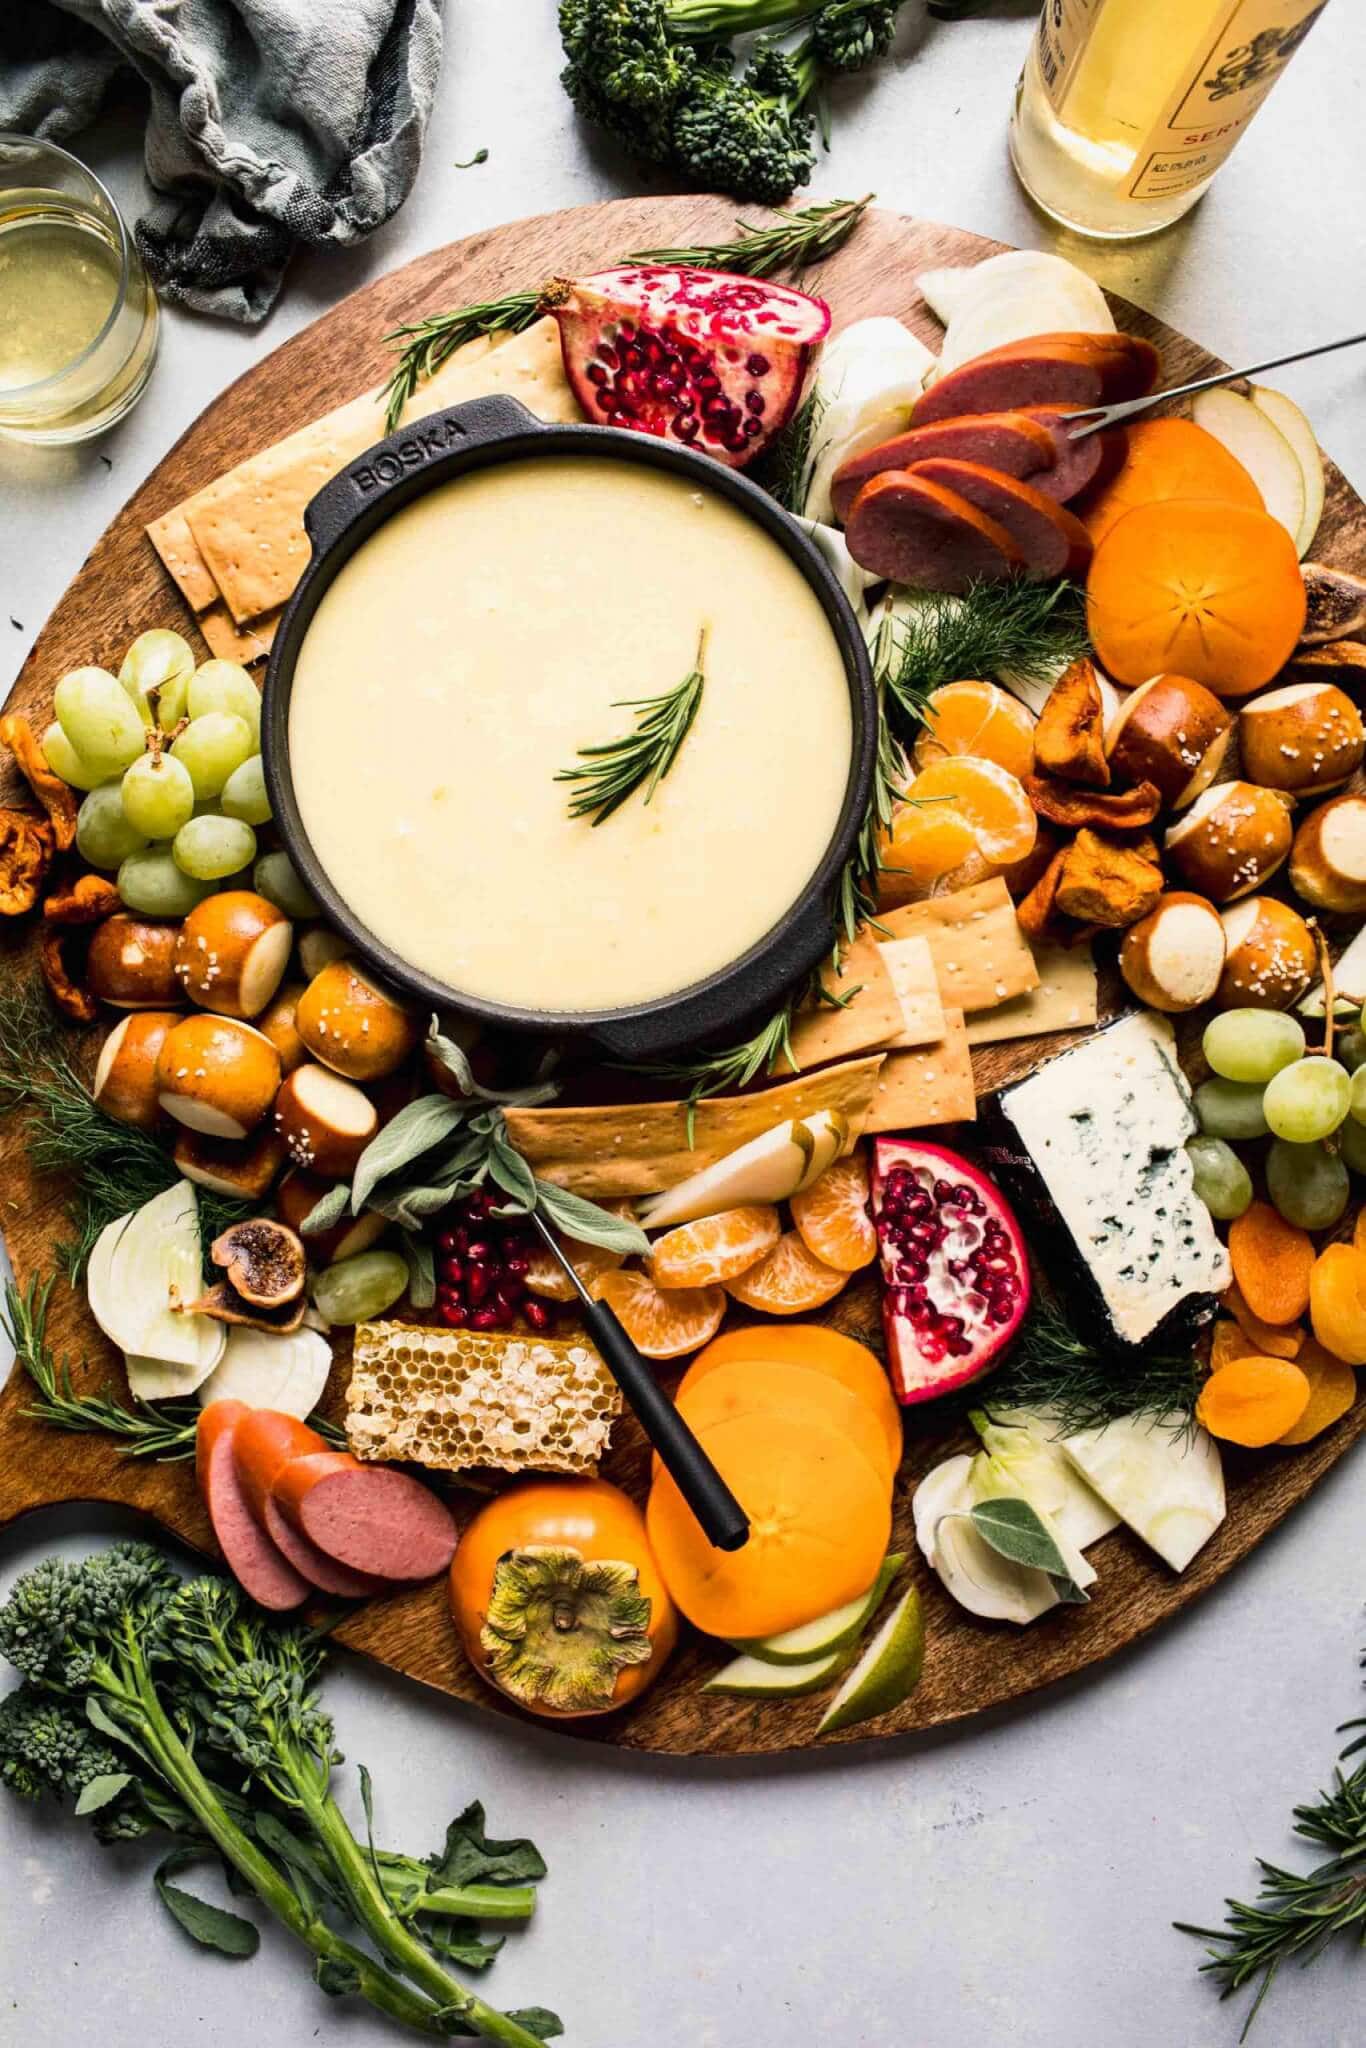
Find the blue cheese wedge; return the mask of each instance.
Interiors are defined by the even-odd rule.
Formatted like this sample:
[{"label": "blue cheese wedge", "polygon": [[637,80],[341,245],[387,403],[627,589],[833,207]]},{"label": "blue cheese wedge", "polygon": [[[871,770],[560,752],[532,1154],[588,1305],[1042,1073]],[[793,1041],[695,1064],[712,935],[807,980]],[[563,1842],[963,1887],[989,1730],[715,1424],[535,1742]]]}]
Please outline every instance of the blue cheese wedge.
[{"label": "blue cheese wedge", "polygon": [[1071,1251],[1106,1332],[1127,1345],[1143,1344],[1169,1319],[1192,1314],[1231,1282],[1231,1268],[1207,1209],[1195,1192],[1185,1141],[1197,1128],[1189,1090],[1177,1061],[1172,1025],[1163,1016],[1141,1011],[1123,1017],[1002,1093],[998,1108],[1006,1129],[997,1166]]}]

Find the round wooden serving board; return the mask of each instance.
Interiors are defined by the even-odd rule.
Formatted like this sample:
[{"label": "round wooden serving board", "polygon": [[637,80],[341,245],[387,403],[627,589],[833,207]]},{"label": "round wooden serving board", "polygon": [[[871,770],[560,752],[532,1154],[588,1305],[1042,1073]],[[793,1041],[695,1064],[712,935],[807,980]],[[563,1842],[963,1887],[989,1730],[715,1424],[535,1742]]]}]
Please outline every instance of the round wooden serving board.
[{"label": "round wooden serving board", "polygon": [[[728,240],[735,209],[717,198],[625,200],[527,219],[432,252],[362,290],[257,364],[202,415],[108,528],[47,624],[16,683],[9,703],[45,724],[55,680],[86,662],[116,663],[133,635],[155,624],[190,631],[186,611],[145,538],[144,524],[245,457],[386,376],[391,360],[384,334],[427,313],[613,263],[636,248]],[[1092,1553],[1100,1575],[1086,1607],[1062,1607],[1024,1631],[975,1622],[951,1602],[916,1554],[913,1569],[925,1606],[928,1647],[922,1684],[903,1708],[837,1741],[896,1734],[949,1722],[1027,1694],[1110,1655],[1190,1603],[1254,1548],[1366,1429],[1366,1402],[1345,1419],[1302,1451],[1226,1456],[1230,1509],[1223,1527],[1179,1580],[1124,1530],[1112,1534]],[[0,1396],[0,1525],[41,1506],[84,1499],[135,1507],[199,1551],[215,1548],[187,1464],[155,1465],[119,1457],[108,1439],[62,1434],[25,1418],[28,1381],[16,1370]],[[754,1704],[699,1694],[700,1683],[721,1660],[715,1647],[692,1638],[637,1707],[607,1721],[562,1723],[567,1732],[637,1750],[690,1755],[778,1752],[812,1746],[822,1699]],[[961,229],[874,212],[809,287],[830,299],[838,326],[864,314],[897,314],[935,346],[940,332],[919,299],[913,277],[928,267],[981,260],[1002,246]],[[351,1612],[337,1638],[389,1667],[493,1712],[522,1717],[476,1680],[455,1641],[440,1583]],[[49,1272],[63,1227],[62,1188],[36,1180],[28,1167],[21,1119],[0,1124],[1,1224],[20,1285]],[[86,1313],[82,1294],[58,1286],[50,1328],[79,1388],[120,1385],[120,1361]],[[968,1438],[927,1409],[907,1413],[907,1451],[896,1490],[896,1544],[914,1554],[909,1501],[919,1475]],[[1366,508],[1332,465],[1316,558],[1360,569],[1366,562]],[[1134,307],[1116,300],[1118,323],[1159,343],[1168,384],[1221,367],[1205,350]],[[1056,1037],[977,1053],[979,1092],[1013,1078],[1068,1041]],[[878,1344],[876,1283],[865,1273],[826,1312],[831,1323]],[[645,1478],[643,1441],[628,1421],[607,1470],[640,1496]],[[6,974],[30,971],[30,933],[6,933]],[[23,800],[8,757],[0,802]]]}]

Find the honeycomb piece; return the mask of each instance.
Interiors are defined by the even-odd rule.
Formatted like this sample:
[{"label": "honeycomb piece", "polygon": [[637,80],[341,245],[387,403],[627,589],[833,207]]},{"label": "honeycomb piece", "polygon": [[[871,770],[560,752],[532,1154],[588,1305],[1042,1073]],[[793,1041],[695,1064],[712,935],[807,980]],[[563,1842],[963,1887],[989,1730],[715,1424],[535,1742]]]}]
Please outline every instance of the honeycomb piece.
[{"label": "honeycomb piece", "polygon": [[591,1474],[607,1446],[612,1420],[623,1408],[620,1392],[595,1348],[586,1341],[417,1327],[395,1322],[361,1323],[355,1331],[346,1427],[351,1450],[363,1461],[401,1460],[450,1471],[479,1467],[507,1470]]}]

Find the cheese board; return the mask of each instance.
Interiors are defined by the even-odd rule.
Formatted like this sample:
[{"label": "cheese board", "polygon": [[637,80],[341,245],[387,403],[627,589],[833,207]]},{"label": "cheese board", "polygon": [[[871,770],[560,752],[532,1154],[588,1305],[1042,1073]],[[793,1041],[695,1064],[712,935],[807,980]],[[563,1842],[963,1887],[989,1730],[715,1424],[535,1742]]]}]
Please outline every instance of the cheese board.
[{"label": "cheese board", "polygon": [[[8,707],[46,722],[54,679],[92,659],[114,661],[136,634],[157,626],[193,633],[189,614],[145,530],[214,484],[226,467],[280,442],[388,373],[385,333],[442,307],[491,298],[511,285],[592,271],[634,248],[726,240],[734,221],[724,202],[700,198],[620,202],[532,219],[436,251],[358,293],[260,363],[210,407],[142,487],[102,538],[46,627],[16,683]],[[919,1686],[874,1724],[879,1738],[942,1724],[1014,1700],[1103,1659],[1187,1605],[1253,1549],[1356,1441],[1366,1421],[1361,1403],[1294,1454],[1227,1450],[1228,1515],[1178,1578],[1121,1528],[1095,1548],[1098,1576],[1086,1606],[1059,1605],[1020,1636],[967,1617],[932,1572],[915,1565],[928,1645]],[[121,1459],[105,1438],[62,1434],[24,1415],[31,1389],[15,1373],[0,1396],[0,1522],[67,1500],[111,1501],[136,1509],[197,1550],[215,1548],[190,1465]],[[806,1748],[815,1741],[823,1700],[732,1697],[698,1690],[719,1662],[713,1645],[691,1636],[650,1690],[619,1712],[562,1724],[578,1737],[664,1754],[733,1755]],[[1000,246],[961,230],[871,210],[857,234],[805,283],[831,302],[840,324],[890,314],[929,344],[940,333],[913,281],[919,273],[991,258]],[[339,1622],[337,1640],[456,1698],[518,1718],[518,1710],[477,1676],[452,1626],[441,1582],[366,1602]],[[20,1286],[48,1272],[65,1227],[61,1187],[33,1173],[21,1117],[6,1115],[0,1135],[7,1199],[5,1236]],[[912,1406],[893,1492],[892,1543],[913,1552],[911,1498],[925,1473],[975,1441],[965,1419]],[[972,1043],[971,1081],[978,1097],[1025,1080],[1042,1062],[1088,1035],[1057,1032]],[[953,928],[941,898],[892,906],[885,914],[902,970],[993,913],[994,898],[977,898]],[[117,1361],[75,1291],[57,1287],[48,1335],[56,1354],[72,1358],[76,1387],[104,1384]],[[1366,560],[1366,508],[1329,463],[1315,560],[1349,570]],[[866,1268],[809,1319],[881,1349],[878,1282]],[[1134,307],[1113,302],[1123,332],[1160,347],[1167,382],[1223,367],[1197,345]],[[217,597],[198,611],[200,632],[249,660],[252,619],[266,617],[277,589],[259,574],[236,619]],[[639,1500],[648,1489],[648,1445],[626,1420],[618,1424],[602,1472]],[[508,1115],[522,1154],[555,1179],[563,1131],[534,1107]],[[961,1000],[963,1069],[983,1003],[1026,1002],[1033,980],[1006,985],[992,953],[993,988]],[[6,976],[17,977],[32,963],[33,940],[6,929]],[[1101,1022],[1128,1006],[1123,983],[1110,971],[1100,985]],[[593,1195],[649,1196],[670,1180],[607,1187],[598,1176]],[[940,957],[962,978],[976,971],[960,945]],[[457,1519],[467,1523],[480,1497],[456,1493]],[[0,801],[12,801],[20,785],[8,761]],[[860,1739],[857,1726],[821,1737],[822,1742]],[[1180,1026],[1183,1049],[1193,1048],[1191,1026]],[[162,526],[162,561],[175,551]],[[697,1114],[705,1143],[707,1103]],[[336,1388],[327,1413],[342,1413]],[[815,1032],[822,1012],[801,1022]]]}]

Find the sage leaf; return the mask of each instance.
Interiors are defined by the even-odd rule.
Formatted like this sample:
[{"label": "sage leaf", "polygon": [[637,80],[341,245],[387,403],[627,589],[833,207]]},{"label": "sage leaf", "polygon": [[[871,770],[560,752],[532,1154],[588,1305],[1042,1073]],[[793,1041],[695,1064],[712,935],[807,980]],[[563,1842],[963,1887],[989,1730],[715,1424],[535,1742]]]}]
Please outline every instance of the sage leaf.
[{"label": "sage leaf", "polygon": [[252,1922],[203,1900],[168,1881],[170,1874],[198,1859],[202,1853],[197,1849],[179,1849],[167,1856],[154,1872],[154,1885],[163,1904],[186,1933],[197,1943],[229,1958],[239,1960],[253,1957],[259,1946],[259,1932]]},{"label": "sage leaf", "polygon": [[359,1214],[373,1191],[383,1179],[405,1169],[458,1128],[465,1119],[467,1107],[440,1094],[432,1094],[414,1099],[380,1130],[361,1156],[354,1175],[351,1194],[352,1214]]},{"label": "sage leaf", "polygon": [[422,1238],[405,1229],[403,1236],[403,1250],[409,1273],[409,1298],[413,1308],[428,1308],[434,1303],[436,1290],[434,1256],[430,1245]]},{"label": "sage leaf", "polygon": [[494,1136],[489,1156],[489,1176],[511,1198],[521,1213],[528,1213],[535,1208],[537,1201],[537,1189],[535,1177],[526,1161],[504,1137]]},{"label": "sage leaf", "polygon": [[131,1773],[107,1773],[96,1777],[89,1781],[81,1792],[73,1809],[77,1816],[84,1816],[97,1811],[114,1800],[133,1781]]},{"label": "sage leaf", "polygon": [[1065,1601],[1085,1603],[1085,1592],[1075,1585],[1053,1535],[1035,1509],[1023,1498],[997,1497],[976,1503],[969,1511],[972,1525],[987,1544],[1012,1563],[1046,1572]]},{"label": "sage leaf", "polygon": [[454,1076],[461,1091],[467,1097],[488,1103],[527,1108],[541,1106],[555,1099],[560,1092],[557,1084],[547,1078],[511,1090],[499,1091],[485,1087],[476,1080],[466,1052],[457,1043],[440,1032],[438,1019],[433,1016],[426,1047],[427,1053]]},{"label": "sage leaf", "polygon": [[627,1255],[649,1253],[649,1241],[640,1227],[628,1219],[613,1215],[585,1198],[553,1184],[537,1179],[535,1183],[537,1205],[557,1228],[579,1240]]},{"label": "sage leaf", "polygon": [[307,1237],[323,1233],[341,1221],[346,1212],[351,1196],[351,1189],[346,1183],[339,1183],[320,1198],[299,1226],[301,1235]]}]

